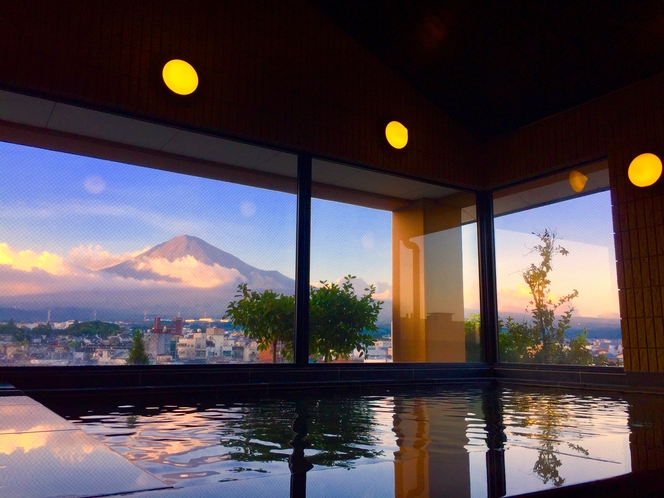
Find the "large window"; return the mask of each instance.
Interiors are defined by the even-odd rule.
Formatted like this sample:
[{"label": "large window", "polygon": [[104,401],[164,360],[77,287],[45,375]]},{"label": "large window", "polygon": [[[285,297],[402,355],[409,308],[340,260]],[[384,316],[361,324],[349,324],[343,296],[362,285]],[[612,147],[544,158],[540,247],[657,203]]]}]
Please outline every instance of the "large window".
[{"label": "large window", "polygon": [[[0,365],[101,365],[222,363],[288,363],[294,360],[297,155],[176,130],[164,132],[162,151],[176,155],[136,155],[148,167],[131,164],[132,156],[121,162],[0,142]],[[313,362],[479,362],[477,253],[474,196],[449,188],[315,159],[312,168],[309,360]]]},{"label": "large window", "polygon": [[[267,293],[278,293],[292,304],[294,291],[296,203],[295,186],[297,159],[295,155],[254,147],[239,155],[237,143],[217,140],[215,152],[243,167],[216,167],[194,162],[188,168],[208,177],[195,176],[0,142],[0,365],[79,365],[284,362],[292,360],[293,318],[282,326],[278,335],[256,322],[268,313],[259,307],[234,315],[236,324],[227,317],[230,303],[241,309],[244,295],[260,295],[265,306]],[[254,327],[241,327],[251,320]]]},{"label": "large window", "polygon": [[500,359],[504,362],[555,363],[589,365],[622,365],[622,349],[611,208],[606,163],[599,163],[503,191],[496,195],[494,203],[498,298]]},{"label": "large window", "polygon": [[[213,363],[289,363],[294,358],[297,155],[213,138],[214,144],[198,143],[199,159],[181,159],[179,165],[155,155],[152,168],[0,142],[0,365],[95,365]],[[480,362],[479,287],[474,195],[453,189],[314,158],[312,168],[309,362]],[[601,163],[498,192],[494,197],[499,324],[500,361],[594,365],[622,365],[622,350],[607,167]]]},{"label": "large window", "polygon": [[325,161],[313,160],[312,205],[310,347],[312,361],[397,362],[455,362],[480,361],[479,344],[477,253],[474,196],[452,189]]}]

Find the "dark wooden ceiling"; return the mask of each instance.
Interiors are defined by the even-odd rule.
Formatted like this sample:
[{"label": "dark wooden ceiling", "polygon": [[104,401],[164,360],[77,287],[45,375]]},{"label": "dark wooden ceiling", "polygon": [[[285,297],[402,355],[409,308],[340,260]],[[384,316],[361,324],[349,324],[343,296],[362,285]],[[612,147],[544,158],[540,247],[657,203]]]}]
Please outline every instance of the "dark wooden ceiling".
[{"label": "dark wooden ceiling", "polygon": [[491,138],[606,94],[632,83],[664,71],[664,0],[396,0],[309,0],[352,37],[365,47],[475,136],[482,139]]}]

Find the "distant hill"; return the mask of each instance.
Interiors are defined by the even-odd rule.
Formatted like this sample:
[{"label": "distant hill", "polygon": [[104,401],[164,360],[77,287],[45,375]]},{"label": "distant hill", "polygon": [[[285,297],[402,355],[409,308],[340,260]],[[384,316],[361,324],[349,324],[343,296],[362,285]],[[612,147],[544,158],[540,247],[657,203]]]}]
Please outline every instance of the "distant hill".
[{"label": "distant hill", "polygon": [[[583,332],[583,328],[587,329],[587,335],[588,339],[621,339],[621,329],[620,320],[615,318],[601,318],[577,316],[572,316],[571,328],[566,331],[566,337],[571,338]],[[517,317],[517,321],[522,319],[524,313],[515,313],[501,312],[499,317],[504,318],[510,315]],[[530,318],[529,314],[526,318]]]}]

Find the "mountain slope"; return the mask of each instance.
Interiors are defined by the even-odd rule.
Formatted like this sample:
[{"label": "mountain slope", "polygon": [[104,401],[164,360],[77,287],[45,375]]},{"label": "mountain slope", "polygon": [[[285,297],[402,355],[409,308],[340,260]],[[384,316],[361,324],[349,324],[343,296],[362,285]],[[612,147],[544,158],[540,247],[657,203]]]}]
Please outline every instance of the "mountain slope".
[{"label": "mountain slope", "polygon": [[[250,288],[269,288],[276,291],[294,291],[294,281],[277,271],[261,270],[246,263],[235,256],[212,245],[199,238],[187,235],[181,235],[156,246],[137,256],[122,263],[100,270],[102,272],[115,274],[122,277],[140,280],[153,280],[169,282],[185,282],[184,269],[187,276],[198,275],[202,278],[210,278],[208,286],[205,281],[200,282],[202,287],[217,287],[221,285],[236,285],[241,282],[247,282]],[[220,285],[213,285],[218,281]]]}]

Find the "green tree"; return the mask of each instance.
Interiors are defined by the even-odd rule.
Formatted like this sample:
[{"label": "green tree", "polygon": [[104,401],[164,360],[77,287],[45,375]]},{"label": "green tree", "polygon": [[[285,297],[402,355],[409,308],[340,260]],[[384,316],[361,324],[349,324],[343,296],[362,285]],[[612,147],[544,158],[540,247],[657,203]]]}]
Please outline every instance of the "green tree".
[{"label": "green tree", "polygon": [[248,288],[248,284],[244,283],[238,286],[238,294],[234,296],[242,299],[229,303],[224,318],[230,319],[234,327],[242,329],[246,336],[256,341],[259,350],[264,351],[272,348],[272,361],[276,364],[278,344],[282,344],[281,355],[291,361],[293,354],[294,320],[295,301],[294,296],[281,294],[268,290],[259,293]]},{"label": "green tree", "polygon": [[609,361],[607,355],[603,353],[598,353],[592,360],[592,364],[600,366],[604,366],[609,365]]},{"label": "green tree", "polygon": [[27,343],[30,339],[30,335],[27,333],[29,329],[17,327],[11,317],[6,324],[0,324],[0,334],[11,334],[13,341],[19,343]]},{"label": "green tree", "polygon": [[[352,281],[355,277],[348,274],[341,286],[324,282],[320,288],[310,287],[310,354],[327,362],[337,358],[348,358],[356,348],[364,355],[367,347],[373,344],[373,335],[377,330],[376,321],[383,302],[374,300],[375,287],[371,285],[364,296],[359,297],[355,293]],[[272,349],[273,362],[276,362],[278,345],[282,344],[281,355],[291,361],[293,356],[293,340],[295,303],[294,296],[281,294],[266,290],[261,293],[249,289],[245,283],[238,286],[238,300],[229,303],[224,317],[230,319],[234,327],[241,328],[246,336],[257,341],[259,351]]]},{"label": "green tree", "polygon": [[373,333],[377,330],[376,323],[379,311],[384,303],[373,298],[376,288],[372,285],[365,289],[367,293],[361,297],[356,296],[352,281],[355,277],[348,274],[341,286],[334,283],[321,282],[322,286],[318,288],[311,288],[310,297],[310,353],[315,357],[322,357],[325,363],[337,358],[347,359],[357,348],[361,356],[366,353],[367,347],[374,344]]},{"label": "green tree", "polygon": [[477,339],[480,326],[480,315],[471,313],[468,318],[464,320],[465,343],[466,355],[467,361],[481,361],[481,347]]},{"label": "green tree", "polygon": [[507,317],[506,322],[499,321],[499,328],[501,332],[499,335],[499,348],[501,361],[506,362],[527,362],[532,361],[537,348],[538,340],[538,336],[537,332],[529,323],[525,322],[519,323],[514,321],[512,317]]},{"label": "green tree", "polygon": [[76,319],[73,324],[66,328],[64,332],[69,335],[78,337],[87,336],[97,336],[105,338],[111,335],[116,335],[121,332],[121,327],[116,324],[105,322],[99,320],[79,323]]},{"label": "green tree", "polygon": [[533,306],[531,313],[535,328],[539,336],[540,349],[535,353],[535,360],[542,363],[551,363],[559,360],[564,345],[565,331],[570,328],[571,314],[574,308],[569,308],[556,323],[555,313],[558,308],[578,296],[577,290],[561,297],[555,302],[549,298],[551,281],[548,275],[553,271],[552,262],[555,255],[567,256],[570,252],[557,243],[557,233],[544,228],[543,232],[533,232],[539,239],[539,243],[533,246],[531,252],[538,253],[541,259],[539,264],[532,263],[527,269],[522,272],[522,276],[530,291],[532,298],[529,304]]},{"label": "green tree", "polygon": [[127,365],[145,365],[149,364],[149,358],[145,350],[145,346],[141,332],[139,329],[135,329],[133,332],[132,346],[130,350],[129,355],[126,361]]},{"label": "green tree", "polygon": [[52,327],[49,321],[45,324],[39,324],[30,331],[35,334],[40,336],[43,335],[51,335],[53,331]]},{"label": "green tree", "polygon": [[587,329],[584,328],[583,332],[570,340],[566,354],[565,362],[570,364],[585,365],[600,364],[593,360],[593,356],[587,347],[588,346],[587,339]]},{"label": "green tree", "polygon": [[559,244],[556,232],[545,229],[541,232],[533,232],[540,239],[531,249],[531,253],[539,254],[539,263],[533,263],[520,273],[529,289],[532,298],[529,303],[531,318],[530,322],[517,323],[510,316],[501,324],[499,342],[502,361],[553,363],[592,364],[592,356],[587,349],[587,340],[585,332],[566,343],[565,332],[571,328],[571,319],[574,308],[570,306],[556,319],[556,313],[560,307],[571,302],[579,294],[576,289],[554,301],[550,298],[551,290],[550,274],[553,270],[552,261],[556,255],[566,256],[570,253]]}]

